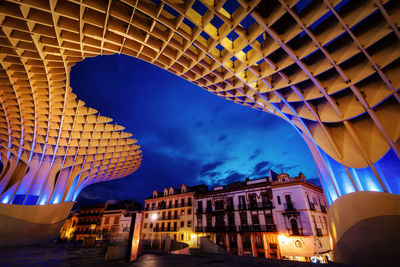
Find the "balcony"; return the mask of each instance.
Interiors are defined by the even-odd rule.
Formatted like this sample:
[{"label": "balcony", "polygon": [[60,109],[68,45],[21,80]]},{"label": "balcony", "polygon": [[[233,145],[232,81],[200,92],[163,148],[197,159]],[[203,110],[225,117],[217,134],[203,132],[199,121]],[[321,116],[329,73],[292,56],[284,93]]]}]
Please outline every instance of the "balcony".
[{"label": "balcony", "polygon": [[285,213],[298,213],[298,212],[295,207],[294,203],[286,203],[284,204],[285,208]]},{"label": "balcony", "polygon": [[323,236],[323,234],[322,229],[318,228],[316,228],[316,235],[319,236]]},{"label": "balcony", "polygon": [[228,212],[233,212],[235,210],[233,205],[228,205],[225,207],[225,211]]},{"label": "balcony", "polygon": [[271,202],[259,202],[255,203],[252,203],[248,204],[248,209],[251,210],[259,210],[270,209],[274,208],[273,203]]},{"label": "balcony", "polygon": [[174,216],[163,216],[158,219],[159,220],[179,220],[180,218],[180,216],[178,215]]},{"label": "balcony", "polygon": [[291,236],[302,236],[304,235],[303,233],[303,229],[301,228],[297,228],[299,229],[288,229],[290,237]]},{"label": "balcony", "polygon": [[153,228],[153,232],[175,232],[179,231],[179,228],[177,227],[162,227],[160,228]]},{"label": "balcony", "polygon": [[225,210],[222,208],[223,209],[219,208],[212,211],[213,216],[214,215],[216,215],[220,214],[225,213]]},{"label": "balcony", "polygon": [[315,205],[314,203],[309,202],[309,204],[310,210],[316,211],[314,210],[316,210]]},{"label": "balcony", "polygon": [[270,224],[272,225],[243,225],[239,226],[239,232],[276,232],[276,225],[274,224]]},{"label": "balcony", "polygon": [[195,227],[195,232],[200,232],[217,233],[222,233],[233,232],[237,232],[237,227],[233,225],[229,225],[231,226],[204,226],[206,227],[199,226]]},{"label": "balcony", "polygon": [[238,210],[241,211],[247,210],[247,208],[245,203],[240,203],[238,206]]},{"label": "balcony", "polygon": [[170,209],[186,207],[192,207],[192,203],[185,203],[183,205],[181,204],[174,205],[176,204],[168,205],[162,205],[151,207],[147,207],[143,210],[148,211],[161,210],[166,209]]}]

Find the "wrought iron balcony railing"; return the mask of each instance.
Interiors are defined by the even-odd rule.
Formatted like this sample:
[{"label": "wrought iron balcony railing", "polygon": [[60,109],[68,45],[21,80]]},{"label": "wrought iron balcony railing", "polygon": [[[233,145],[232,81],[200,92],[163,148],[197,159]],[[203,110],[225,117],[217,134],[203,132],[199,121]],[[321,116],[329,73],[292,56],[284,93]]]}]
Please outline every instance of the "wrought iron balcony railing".
[{"label": "wrought iron balcony railing", "polygon": [[292,203],[288,202],[290,203],[286,203],[284,204],[285,208],[285,211],[289,212],[292,211],[296,211],[296,209],[294,203]]},{"label": "wrought iron balcony railing", "polygon": [[159,228],[155,227],[157,228],[153,228],[153,232],[175,232],[179,231],[179,227],[163,227],[165,228],[161,227]]},{"label": "wrought iron balcony railing", "polygon": [[305,234],[303,234],[303,230],[302,228],[299,228],[295,229],[288,229],[289,233],[289,235],[294,236],[301,236]]}]

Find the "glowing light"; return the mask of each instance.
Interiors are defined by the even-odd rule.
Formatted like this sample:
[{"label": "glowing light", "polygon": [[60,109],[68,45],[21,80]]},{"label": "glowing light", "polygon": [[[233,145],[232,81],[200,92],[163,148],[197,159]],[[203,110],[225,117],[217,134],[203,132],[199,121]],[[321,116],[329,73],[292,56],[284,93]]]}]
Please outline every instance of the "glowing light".
[{"label": "glowing light", "polygon": [[158,219],[158,217],[157,213],[155,213],[151,215],[151,220],[154,221]]},{"label": "glowing light", "polygon": [[2,201],[2,203],[7,204],[9,200],[9,198],[7,195]]},{"label": "glowing light", "polygon": [[284,235],[278,235],[278,240],[281,244],[285,244],[289,242],[290,240],[290,238]]}]

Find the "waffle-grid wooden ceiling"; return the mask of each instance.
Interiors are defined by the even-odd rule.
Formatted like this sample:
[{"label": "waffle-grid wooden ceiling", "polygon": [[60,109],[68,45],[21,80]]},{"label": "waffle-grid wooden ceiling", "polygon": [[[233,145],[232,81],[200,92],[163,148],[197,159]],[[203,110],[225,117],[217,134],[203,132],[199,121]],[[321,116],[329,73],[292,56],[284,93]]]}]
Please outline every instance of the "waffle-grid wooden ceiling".
[{"label": "waffle-grid wooden ceiling", "polygon": [[[334,159],[346,166],[358,168],[371,166],[391,148],[399,158],[400,141],[399,75],[400,6],[399,1],[322,0],[318,1],[250,0],[215,1],[211,0],[170,1],[130,0],[22,0],[0,2],[0,86],[0,134],[2,159],[10,152],[28,163],[32,155],[42,154],[64,158],[64,166],[81,165],[84,170],[93,170],[91,163],[100,167],[103,177],[117,177],[133,172],[140,164],[140,152],[133,139],[118,126],[109,124],[109,119],[97,115],[95,110],[85,107],[72,92],[69,86],[69,73],[72,66],[87,57],[120,53],[136,57],[156,65],[188,80],[219,96],[234,102],[277,115],[294,125]],[[88,172],[95,180],[99,175]],[[138,163],[129,165],[134,158]]]}]

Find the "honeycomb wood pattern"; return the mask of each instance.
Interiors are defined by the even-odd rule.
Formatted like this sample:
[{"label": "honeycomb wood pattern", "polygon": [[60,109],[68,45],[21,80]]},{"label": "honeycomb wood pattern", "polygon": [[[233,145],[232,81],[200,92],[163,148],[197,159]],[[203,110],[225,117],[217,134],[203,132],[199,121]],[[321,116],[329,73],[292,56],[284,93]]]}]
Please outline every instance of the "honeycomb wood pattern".
[{"label": "honeycomb wood pattern", "polygon": [[[12,186],[23,182],[22,175],[35,156],[40,163],[43,156],[58,162],[62,170],[69,169],[70,174],[63,195],[65,200],[73,176],[81,173],[80,181],[89,176],[88,183],[121,177],[135,171],[140,164],[141,155],[135,142],[120,126],[109,124],[109,119],[95,115],[96,111],[86,107],[76,97],[69,86],[69,72],[75,63],[88,57],[121,53],[147,61],[186,79],[215,94],[233,102],[275,114],[295,126],[305,138],[311,140],[330,156],[343,165],[354,168],[370,167],[379,180],[373,165],[391,148],[400,159],[399,52],[400,1],[366,0],[322,0],[318,1],[274,0],[230,0],[226,1],[202,0],[181,1],[177,0],[23,0],[0,2],[0,87],[0,146],[3,162],[12,155],[19,160],[7,163],[22,174],[10,176],[7,182],[3,171],[3,193]],[[52,188],[53,179],[48,179],[43,188]]]}]

